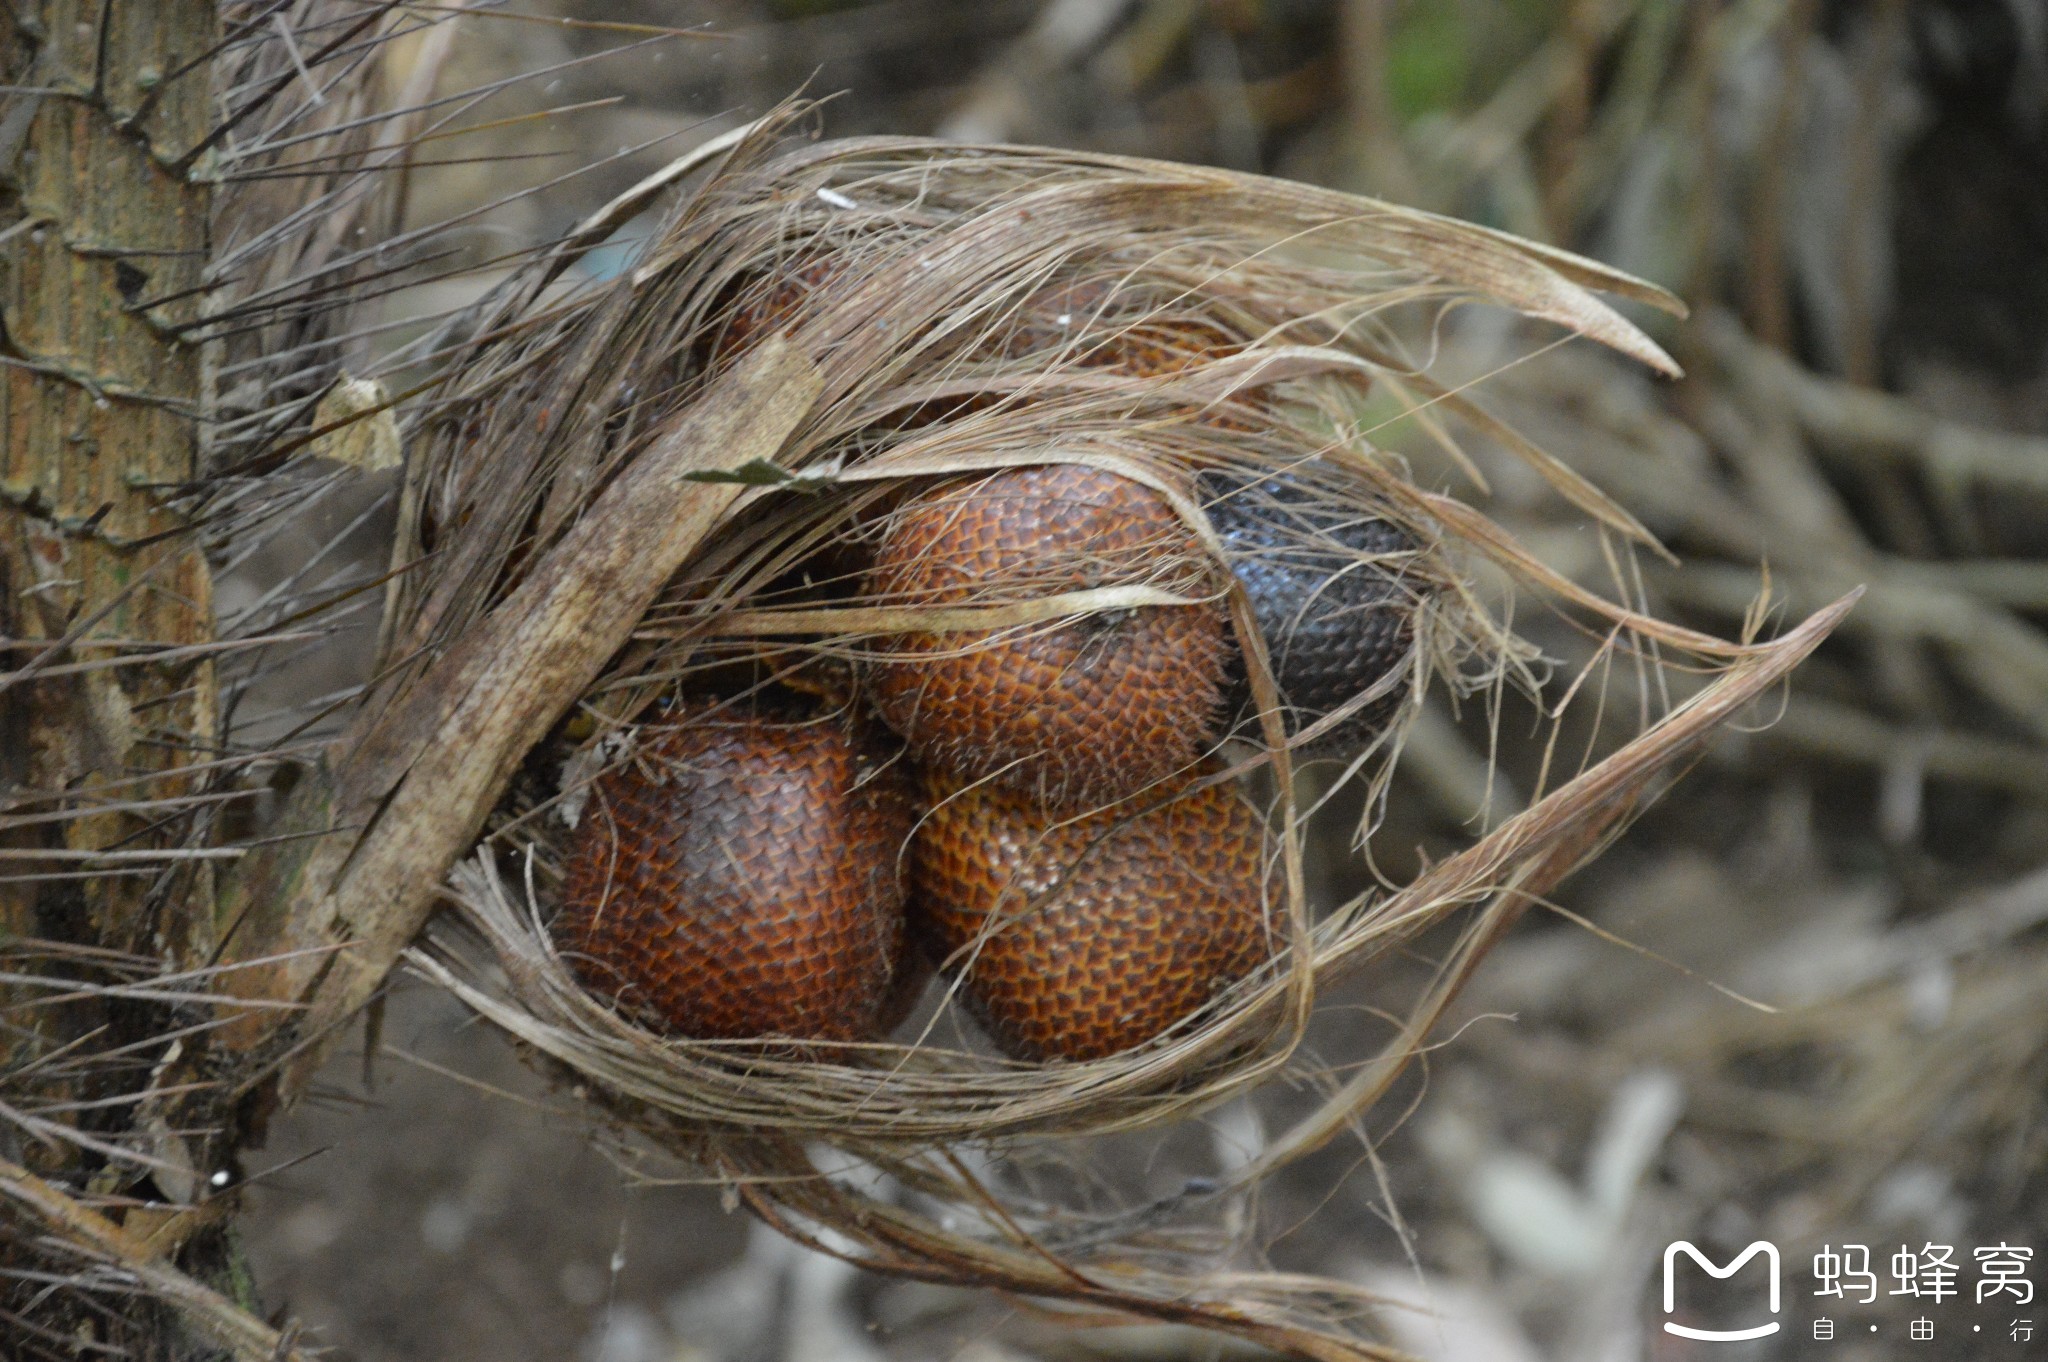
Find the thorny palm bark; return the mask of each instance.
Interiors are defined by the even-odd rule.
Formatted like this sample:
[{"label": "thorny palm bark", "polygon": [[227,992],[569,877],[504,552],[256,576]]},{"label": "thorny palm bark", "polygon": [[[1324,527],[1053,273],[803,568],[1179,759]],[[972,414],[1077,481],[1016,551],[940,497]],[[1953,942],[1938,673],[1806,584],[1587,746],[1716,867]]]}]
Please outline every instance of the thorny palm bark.
[{"label": "thorny palm bark", "polygon": [[[1,1261],[63,1273],[128,1260],[127,1282],[176,1272],[221,1256],[208,1183],[228,1127],[214,1091],[193,1084],[199,1037],[163,1037],[168,1004],[71,989],[204,965],[216,949],[213,861],[183,852],[204,841],[201,765],[216,754],[218,698],[207,650],[214,628],[210,572],[198,536],[165,499],[196,476],[206,379],[203,346],[187,338],[204,309],[210,209],[211,60],[221,28],[216,0],[15,0],[0,26],[0,442],[0,918],[5,1094],[17,1106],[0,1125]],[[136,1356],[161,1356],[173,1337],[135,1294],[124,1309],[83,1309],[84,1296],[17,1279],[0,1282],[0,1332],[30,1357],[48,1349],[126,1347]],[[128,1197],[174,1203],[186,1209],[124,1207]]]}]

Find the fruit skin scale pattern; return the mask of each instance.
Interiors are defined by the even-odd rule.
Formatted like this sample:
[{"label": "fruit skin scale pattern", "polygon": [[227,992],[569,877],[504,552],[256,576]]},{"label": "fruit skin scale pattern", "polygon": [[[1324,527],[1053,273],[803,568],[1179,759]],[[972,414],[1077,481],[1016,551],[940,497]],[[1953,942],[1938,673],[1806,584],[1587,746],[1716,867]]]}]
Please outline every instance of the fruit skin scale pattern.
[{"label": "fruit skin scale pattern", "polygon": [[1271,958],[1280,943],[1282,893],[1264,822],[1229,782],[1189,790],[1189,778],[1115,808],[1065,820],[1049,817],[1018,792],[987,783],[965,787],[927,778],[931,808],[913,843],[912,943],[962,977],[964,1003],[1006,1054],[1026,1061],[1096,1059],[1138,1046],[1188,1018],[1219,991]]},{"label": "fruit skin scale pattern", "polygon": [[[964,783],[991,779],[1053,808],[1069,811],[1108,804],[1194,765],[1214,738],[1230,646],[1227,608],[1217,598],[1198,605],[1143,607],[993,633],[906,634],[880,639],[866,682],[875,708],[924,766]],[[1131,479],[1074,464],[1052,464],[951,481],[916,496],[893,512],[884,526],[867,589],[879,605],[1003,604],[1096,587],[1148,583],[1194,595],[1217,595],[1217,583],[1196,539],[1157,492]]]},{"label": "fruit skin scale pattern", "polygon": [[589,988],[658,1031],[703,1039],[865,1040],[873,1038],[904,939],[902,853],[916,817],[908,778],[888,754],[837,717],[798,722],[685,715],[682,721],[645,729],[637,756],[597,780],[569,854],[562,907],[552,930],[565,959]]}]

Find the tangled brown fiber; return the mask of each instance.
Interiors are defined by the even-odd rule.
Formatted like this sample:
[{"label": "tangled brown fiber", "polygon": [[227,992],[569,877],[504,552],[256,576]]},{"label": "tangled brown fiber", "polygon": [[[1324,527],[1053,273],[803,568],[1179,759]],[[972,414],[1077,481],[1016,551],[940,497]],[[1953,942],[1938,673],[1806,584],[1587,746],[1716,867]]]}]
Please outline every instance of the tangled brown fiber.
[{"label": "tangled brown fiber", "polygon": [[[892,139],[805,143],[793,108],[679,163],[660,183],[701,172],[620,278],[567,288],[562,272],[593,226],[501,287],[462,323],[468,347],[413,417],[410,573],[365,732],[416,730],[448,675],[482,676],[478,642],[560,588],[584,548],[629,532],[605,520],[655,469],[698,510],[667,542],[680,567],[618,638],[530,671],[524,732],[476,789],[502,792],[528,745],[552,772],[533,799],[476,809],[485,844],[452,875],[452,916],[404,957],[592,1095],[618,1122],[706,1169],[779,1229],[872,1268],[1218,1328],[1303,1357],[1383,1356],[1359,1326],[1360,1295],[1342,1284],[1222,1271],[1216,1248],[1167,1251],[1052,1209],[1009,1201],[959,1152],[1157,1127],[1288,1074],[1318,990],[1447,918],[1465,925],[1395,1036],[1305,1119],[1196,1201],[1218,1205],[1339,1134],[1392,1083],[1479,957],[1517,913],[1604,844],[1675,761],[1769,689],[1832,628],[1841,604],[1771,644],[1729,643],[1673,626],[1548,574],[1481,513],[1412,483],[1362,428],[1367,397],[1386,392],[1432,426],[1445,414],[1519,455],[1623,556],[1655,541],[1600,491],[1439,383],[1405,342],[1450,306],[1486,302],[1580,333],[1667,371],[1671,362],[1594,291],[1670,307],[1662,292],[1573,256],[1423,213],[1257,177],[1103,156]],[[1042,1066],[947,1043],[935,1024],[903,1044],[694,1041],[650,1034],[586,989],[549,940],[565,833],[605,769],[633,759],[651,705],[685,694],[764,695],[887,664],[907,637],[953,636],[970,656],[1107,612],[1211,610],[1224,602],[1260,720],[1254,741],[1216,747],[1222,780],[1270,770],[1276,956],[1223,993],[1192,1025],[1107,1057]],[[1255,610],[1227,571],[1161,576],[921,601],[873,597],[864,586],[876,529],[909,492],[1000,470],[1056,465],[1108,472],[1150,489],[1218,569],[1229,565],[1197,475],[1286,479],[1294,494],[1370,511],[1396,533],[1410,645],[1405,661],[1333,717],[1290,735]],[[1641,735],[1423,877],[1312,918],[1304,895],[1294,751],[1376,705],[1393,723],[1356,763],[1380,789],[1404,724],[1433,682],[1454,696],[1527,679],[1535,659],[1488,609],[1478,581],[1493,571],[1547,597],[1634,672]],[[1138,345],[1172,347],[1171,363],[1120,363]],[[776,421],[717,425],[750,401]],[[452,813],[441,845],[468,844]],[[413,934],[385,928],[393,956]]]}]

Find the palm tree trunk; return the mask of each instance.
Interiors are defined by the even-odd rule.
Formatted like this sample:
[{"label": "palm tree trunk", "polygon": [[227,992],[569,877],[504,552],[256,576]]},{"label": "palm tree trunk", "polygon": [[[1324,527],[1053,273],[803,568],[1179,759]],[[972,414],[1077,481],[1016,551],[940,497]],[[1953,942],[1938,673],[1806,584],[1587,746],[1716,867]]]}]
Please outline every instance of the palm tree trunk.
[{"label": "palm tree trunk", "polygon": [[[0,1092],[9,1106],[0,1130],[6,1213],[50,1236],[109,1236],[173,1270],[217,1220],[203,1211],[125,1209],[131,1199],[199,1205],[230,1123],[180,1108],[178,1040],[155,1035],[164,1009],[134,1001],[136,979],[203,966],[215,951],[214,865],[204,852],[213,802],[201,802],[219,739],[211,575],[200,536],[178,508],[177,493],[199,477],[208,383],[205,346],[190,338],[206,307],[212,202],[208,142],[221,120],[211,76],[222,25],[216,0],[17,0],[0,19],[0,642],[0,946],[0,1006]],[[45,1292],[19,1341],[27,1354],[37,1328],[123,1347],[117,1318],[65,1318],[62,1293]]]}]

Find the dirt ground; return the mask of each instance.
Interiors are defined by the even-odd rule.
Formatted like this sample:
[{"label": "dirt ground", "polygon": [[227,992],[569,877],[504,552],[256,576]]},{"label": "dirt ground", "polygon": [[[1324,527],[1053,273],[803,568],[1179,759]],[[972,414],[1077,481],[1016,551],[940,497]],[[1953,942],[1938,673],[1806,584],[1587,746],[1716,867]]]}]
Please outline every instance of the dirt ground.
[{"label": "dirt ground", "polygon": [[609,1318],[654,1321],[678,1287],[728,1262],[745,1247],[746,1226],[720,1210],[715,1192],[687,1187],[629,1189],[592,1140],[588,1119],[523,1065],[500,1034],[473,1022],[460,1005],[434,990],[412,985],[395,990],[387,1012],[383,1057],[365,1082],[360,1045],[345,1048],[305,1106],[279,1125],[257,1165],[245,1243],[263,1291],[348,1354],[359,1359],[569,1357],[601,1347]]}]

